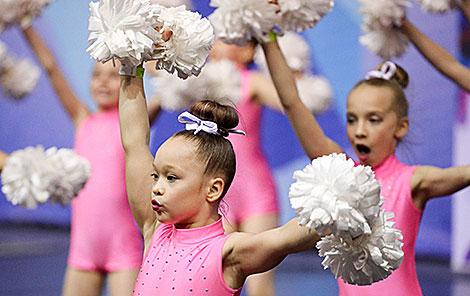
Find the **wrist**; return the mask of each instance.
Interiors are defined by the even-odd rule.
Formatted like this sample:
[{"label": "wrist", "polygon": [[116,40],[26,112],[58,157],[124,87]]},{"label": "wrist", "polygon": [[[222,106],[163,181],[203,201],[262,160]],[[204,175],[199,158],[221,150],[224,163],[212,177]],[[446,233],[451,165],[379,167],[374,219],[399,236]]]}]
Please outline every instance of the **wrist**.
[{"label": "wrist", "polygon": [[128,66],[123,64],[122,63],[120,67],[119,74],[122,76],[129,76],[134,77],[143,78],[143,77],[145,70],[142,65],[136,66]]}]

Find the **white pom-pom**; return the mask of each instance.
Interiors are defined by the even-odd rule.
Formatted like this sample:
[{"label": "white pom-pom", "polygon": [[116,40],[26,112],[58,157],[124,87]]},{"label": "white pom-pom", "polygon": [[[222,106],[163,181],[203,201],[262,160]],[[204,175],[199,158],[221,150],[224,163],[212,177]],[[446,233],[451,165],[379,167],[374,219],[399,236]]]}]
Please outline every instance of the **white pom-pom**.
[{"label": "white pom-pom", "polygon": [[214,30],[208,19],[202,18],[200,14],[186,10],[184,6],[178,7],[162,8],[156,8],[154,13],[161,24],[161,32],[168,31],[172,32],[170,39],[166,42],[162,40],[157,45],[155,58],[157,59],[156,68],[166,70],[170,73],[177,71],[179,77],[185,79],[190,75],[198,76],[205,63],[210,50],[214,42]]},{"label": "white pom-pom", "polygon": [[369,222],[373,220],[379,210],[382,200],[380,196],[380,184],[375,180],[373,171],[368,167],[361,166],[355,167],[354,162],[343,154],[334,153],[315,159],[302,170],[294,172],[293,178],[298,180],[290,186],[289,196],[291,205],[296,213],[299,224],[311,228],[321,235],[328,228],[334,233],[349,233],[354,237],[364,233],[370,233]]},{"label": "white pom-pom", "polygon": [[[308,44],[305,40],[300,34],[292,32],[287,32],[282,36],[277,38],[280,47],[285,57],[287,63],[292,70],[297,71],[303,72],[309,70],[311,66],[310,55],[310,48]],[[260,47],[257,47],[256,52],[254,59],[256,64],[265,71],[268,71],[266,62],[263,51]]]},{"label": "white pom-pom", "polygon": [[279,0],[278,2],[282,16],[281,22],[279,25],[283,31],[295,31],[299,32],[313,27],[319,21],[334,7],[334,0]]},{"label": "white pom-pom", "polygon": [[6,28],[13,25],[17,22],[19,22],[21,27],[26,27],[30,25],[33,18],[37,17],[41,12],[43,8],[55,0],[0,0],[0,32]]},{"label": "white pom-pom", "polygon": [[416,0],[420,5],[422,9],[428,11],[432,13],[443,13],[447,12],[456,8],[461,4],[461,0]]},{"label": "white pom-pom", "polygon": [[150,0],[151,3],[154,4],[160,5],[166,7],[177,7],[183,5],[187,7],[187,8],[191,7],[191,1],[189,0]]},{"label": "white pom-pom", "polygon": [[323,77],[314,75],[304,74],[296,80],[299,95],[302,101],[310,111],[316,114],[320,113],[324,111],[331,105],[333,98],[333,94],[331,86],[329,82]]},{"label": "white pom-pom", "polygon": [[409,40],[407,38],[401,31],[394,29],[387,29],[385,30],[375,30],[368,32],[364,35],[360,37],[359,42],[365,46],[373,53],[387,60],[393,57],[398,57],[405,53],[408,47]]},{"label": "white pom-pom", "polygon": [[17,205],[31,209],[47,202],[55,203],[57,202],[63,205],[70,203],[71,199],[76,196],[86,183],[90,173],[90,167],[87,160],[77,156],[72,149],[58,149],[54,147],[44,151],[43,146],[36,146],[18,150],[10,154],[2,171],[1,176],[3,185],[2,191],[13,205]]},{"label": "white pom-pom", "polygon": [[6,197],[12,204],[31,209],[36,208],[38,204],[43,204],[49,199],[50,195],[49,190],[54,178],[54,172],[53,167],[49,166],[42,146],[28,147],[22,150],[18,150],[10,154],[1,173],[2,185],[2,191]]},{"label": "white pom-pom", "polygon": [[374,53],[385,59],[388,59],[402,55],[407,50],[408,40],[405,35],[397,28],[401,26],[406,13],[406,7],[410,6],[409,2],[405,0],[358,0],[361,5],[360,11],[363,16],[363,24],[362,28],[365,34],[359,38],[361,43],[366,46]]},{"label": "white pom-pom", "polygon": [[90,2],[90,9],[89,28],[90,32],[88,40],[89,46],[86,51],[90,53],[91,57],[101,62],[105,62],[113,58],[119,59],[128,66],[138,66],[145,58],[150,59],[154,49],[154,44],[161,36],[155,29],[157,24],[153,16],[149,0],[102,0],[99,2]]},{"label": "white pom-pom", "polygon": [[90,175],[90,166],[88,161],[84,158],[77,155],[74,150],[65,148],[57,149],[56,146],[48,149],[45,153],[47,160],[54,171],[55,177],[50,189],[51,195],[49,202],[54,203],[59,203],[62,205],[68,205],[72,200],[84,186]]},{"label": "white pom-pom", "polygon": [[216,7],[215,11],[208,17],[214,26],[216,37],[226,43],[241,46],[246,46],[248,40],[256,39],[260,42],[265,42],[269,41],[269,35],[272,31],[274,26],[280,23],[281,15],[276,12],[279,8],[276,4],[272,4],[265,0],[241,0],[237,1],[229,0],[211,0],[210,6]]},{"label": "white pom-pom", "polygon": [[369,30],[373,30],[388,29],[393,27],[402,25],[402,21],[406,13],[405,8],[410,6],[409,2],[405,0],[358,0],[361,5],[360,12],[363,16],[364,20],[364,24]]},{"label": "white pom-pom", "polygon": [[194,95],[198,92],[193,90],[189,86],[190,81],[195,78],[192,77],[186,80],[179,79],[179,78],[166,72],[161,72],[157,76],[152,78],[151,81],[155,94],[159,101],[162,108],[166,110],[174,111],[178,111],[186,109],[190,107],[194,101]]},{"label": "white pom-pom", "polygon": [[200,76],[194,80],[194,84],[197,84],[196,88],[201,90],[204,97],[200,99],[208,99],[220,102],[221,103],[227,103],[227,100],[234,104],[238,103],[241,97],[241,78],[239,74],[239,71],[234,63],[226,59],[224,60],[209,62]]},{"label": "white pom-pom", "polygon": [[394,222],[388,220],[394,217],[392,212],[384,212],[381,210],[371,225],[371,233],[354,238],[349,235],[339,236],[329,235],[321,239],[317,244],[320,256],[325,257],[322,263],[325,269],[329,268],[336,278],[341,277],[345,283],[360,285],[367,285],[387,278],[393,271],[397,269],[403,260],[402,241],[403,238],[400,230],[394,228]]},{"label": "white pom-pom", "polygon": [[36,86],[40,76],[40,69],[28,59],[17,60],[11,56],[4,59],[4,63],[2,67],[4,67],[0,73],[0,85],[3,89],[4,93],[16,99],[20,99],[29,94]]}]

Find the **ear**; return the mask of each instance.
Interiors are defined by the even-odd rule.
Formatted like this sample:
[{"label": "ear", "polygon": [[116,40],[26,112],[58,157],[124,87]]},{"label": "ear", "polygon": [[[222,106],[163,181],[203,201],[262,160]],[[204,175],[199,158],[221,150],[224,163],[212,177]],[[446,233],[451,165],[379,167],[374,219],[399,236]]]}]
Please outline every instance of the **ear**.
[{"label": "ear", "polygon": [[394,136],[396,139],[400,139],[406,136],[409,126],[409,121],[407,117],[405,117],[401,119],[395,131]]},{"label": "ear", "polygon": [[215,202],[220,199],[224,190],[225,185],[225,181],[221,178],[214,178],[209,181],[209,185],[206,190],[208,190],[206,200],[210,202]]}]

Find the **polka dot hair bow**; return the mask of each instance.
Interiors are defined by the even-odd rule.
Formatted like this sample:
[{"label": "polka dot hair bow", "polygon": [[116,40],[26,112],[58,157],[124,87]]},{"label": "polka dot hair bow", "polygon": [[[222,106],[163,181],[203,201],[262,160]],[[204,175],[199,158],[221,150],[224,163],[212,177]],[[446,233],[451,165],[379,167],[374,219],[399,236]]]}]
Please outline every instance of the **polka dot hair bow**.
[{"label": "polka dot hair bow", "polygon": [[[194,130],[195,135],[201,130],[208,133],[217,135],[221,135],[219,132],[219,128],[216,122],[209,121],[203,120],[199,118],[191,113],[185,111],[178,116],[178,121],[186,125],[185,128],[187,130]],[[232,129],[233,130],[227,130],[228,133],[235,133],[245,135],[244,131]]]},{"label": "polka dot hair bow", "polygon": [[379,78],[387,80],[390,80],[394,75],[397,69],[396,65],[392,62],[391,61],[387,61],[381,66],[380,70],[375,70],[368,72],[365,78],[367,80],[374,78]]}]

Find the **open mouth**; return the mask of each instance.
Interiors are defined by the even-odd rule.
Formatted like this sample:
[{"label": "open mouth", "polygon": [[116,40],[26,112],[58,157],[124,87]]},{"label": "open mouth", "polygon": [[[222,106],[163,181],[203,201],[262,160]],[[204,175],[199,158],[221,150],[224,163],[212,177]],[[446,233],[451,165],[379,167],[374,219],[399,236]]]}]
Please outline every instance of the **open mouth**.
[{"label": "open mouth", "polygon": [[357,146],[356,144],[357,151],[362,155],[369,154],[370,152],[370,148],[364,145],[360,144],[358,144]]}]

